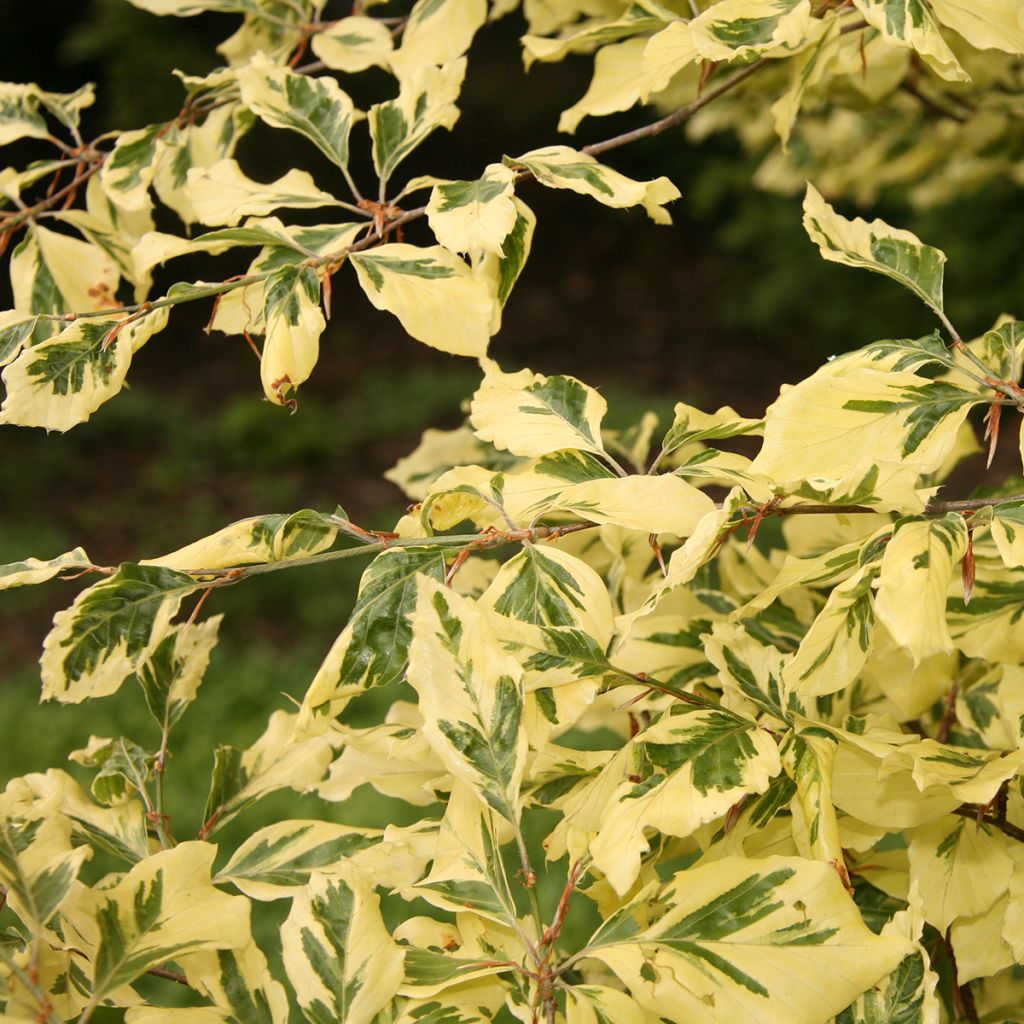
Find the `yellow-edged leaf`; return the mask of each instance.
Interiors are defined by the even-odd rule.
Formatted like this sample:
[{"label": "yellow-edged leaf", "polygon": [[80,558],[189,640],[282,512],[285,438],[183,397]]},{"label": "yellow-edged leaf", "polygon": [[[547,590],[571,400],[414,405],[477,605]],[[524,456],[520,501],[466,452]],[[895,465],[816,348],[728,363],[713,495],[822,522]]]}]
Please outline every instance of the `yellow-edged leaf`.
[{"label": "yellow-edged leaf", "polygon": [[615,208],[642,206],[655,223],[670,224],[671,218],[664,205],[682,196],[679,190],[668,178],[662,177],[646,182],[635,181],[600,163],[594,156],[563,146],[551,146],[531,151],[513,159],[506,158],[506,163],[527,168],[540,183],[552,188],[565,188],[595,199],[605,205]]},{"label": "yellow-edged leaf", "polygon": [[286,970],[299,1004],[311,1020],[336,1021],[340,1024],[369,1024],[393,998],[402,982],[404,953],[385,928],[379,909],[379,899],[368,882],[354,868],[342,866],[336,874],[313,873],[306,887],[295,895],[291,912],[280,931]]}]

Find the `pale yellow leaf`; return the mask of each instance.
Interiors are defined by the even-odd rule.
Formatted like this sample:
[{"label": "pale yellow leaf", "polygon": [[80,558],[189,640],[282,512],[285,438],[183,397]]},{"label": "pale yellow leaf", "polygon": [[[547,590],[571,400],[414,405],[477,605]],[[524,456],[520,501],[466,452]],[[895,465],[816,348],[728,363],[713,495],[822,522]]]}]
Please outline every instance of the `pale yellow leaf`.
[{"label": "pale yellow leaf", "polygon": [[946,598],[952,582],[954,570],[966,552],[968,535],[964,517],[948,513],[944,518],[908,522],[899,527],[885,548],[881,563],[875,611],[895,641],[909,650],[916,664],[928,656],[952,649],[953,643],[946,621]]},{"label": "pale yellow leaf", "polygon": [[504,241],[516,224],[518,214],[513,198],[515,176],[511,170],[502,164],[490,164],[477,181],[441,181],[434,185],[426,209],[429,223],[439,243],[452,252],[489,252],[501,255]]},{"label": "pale yellow leaf", "polygon": [[416,0],[401,37],[401,45],[390,57],[391,67],[400,80],[411,77],[424,67],[432,65],[443,65],[460,57],[468,50],[477,31],[485,22],[487,15],[487,0]]},{"label": "pale yellow leaf", "polygon": [[248,215],[264,216],[279,208],[310,208],[337,205],[337,199],[316,187],[311,176],[307,172],[293,169],[275,181],[265,184],[247,178],[234,159],[225,159],[208,167],[194,167],[189,170],[184,191],[200,223],[211,225],[237,225]]},{"label": "pale yellow leaf", "polygon": [[910,840],[909,855],[911,879],[919,884],[926,919],[943,933],[956,919],[973,917],[988,911],[1008,887],[1013,869],[1013,861],[1007,849],[1007,838],[992,826],[978,826],[964,817],[948,815],[914,829]]},{"label": "pale yellow leaf", "polygon": [[373,66],[387,67],[393,47],[393,41],[389,28],[378,19],[360,15],[340,19],[312,36],[311,47],[315,55],[329,68],[347,73],[355,73]]},{"label": "pale yellow leaf", "polygon": [[558,131],[574,134],[580,122],[586,116],[603,116],[629,109],[640,99],[644,80],[641,76],[645,61],[644,54],[649,41],[645,38],[635,38],[603,47],[596,53],[592,78],[585,95],[559,115]]},{"label": "pale yellow leaf", "polygon": [[393,313],[411,337],[436,349],[458,355],[482,357],[487,350],[495,308],[495,299],[486,283],[476,278],[469,266],[442,246],[418,247],[403,243],[388,243],[350,257],[364,292],[375,307]]}]

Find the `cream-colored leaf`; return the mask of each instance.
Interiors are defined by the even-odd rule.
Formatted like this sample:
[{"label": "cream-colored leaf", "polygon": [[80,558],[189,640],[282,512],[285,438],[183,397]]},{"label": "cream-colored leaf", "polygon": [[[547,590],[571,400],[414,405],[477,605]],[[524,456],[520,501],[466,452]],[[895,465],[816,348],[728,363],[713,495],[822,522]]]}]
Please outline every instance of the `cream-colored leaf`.
[{"label": "cream-colored leaf", "polygon": [[1024,568],[1024,503],[1009,502],[995,505],[990,529],[1001,559],[1008,568]]},{"label": "cream-colored leaf", "polygon": [[283,270],[268,280],[265,287],[265,336],[260,367],[261,379],[266,397],[274,403],[295,409],[294,392],[310,376],[319,356],[319,339],[327,324],[320,306],[320,283],[314,270],[307,268]]},{"label": "cream-colored leaf", "polygon": [[446,771],[443,763],[430,746],[421,729],[422,716],[417,715],[417,721],[412,725],[402,722],[388,723],[357,730],[342,726],[343,746],[340,756],[331,764],[328,778],[319,785],[317,792],[323,799],[334,802],[346,802],[359,785],[369,784],[382,794],[418,806],[425,806],[436,800],[434,785],[443,781]]},{"label": "cream-colored leaf", "polygon": [[102,248],[66,234],[53,231],[40,225],[33,225],[27,236],[17,247],[11,257],[10,270],[15,309],[21,312],[53,314],[92,312],[117,305],[116,299],[119,277],[118,265]]},{"label": "cream-colored leaf", "polygon": [[622,991],[601,985],[576,984],[567,989],[567,1024],[602,1024],[613,1021],[617,1024],[648,1024],[653,1019],[646,1014],[635,1001]]},{"label": "cream-colored leaf", "polygon": [[1016,0],[931,0],[931,7],[938,20],[964,37],[971,45],[980,49],[996,49],[1013,54],[1024,54],[1024,22],[1020,17],[1020,9]]},{"label": "cream-colored leaf", "polygon": [[[863,822],[895,829],[909,828],[946,815],[964,801],[947,786],[938,784],[921,786],[916,782],[908,765],[895,770],[890,761],[888,769],[883,769],[883,760],[899,750],[884,740],[838,731],[840,741],[833,772],[833,798],[837,807]],[[914,740],[901,734],[900,743]]]},{"label": "cream-colored leaf", "polygon": [[602,650],[607,647],[613,632],[613,612],[606,585],[595,571],[582,560],[551,545],[531,545],[503,564],[478,603],[502,615],[532,624],[579,629],[594,639]]},{"label": "cream-colored leaf", "polygon": [[469,48],[475,35],[487,18],[487,0],[416,0],[401,36],[401,46],[391,55],[390,64],[400,81],[411,78],[424,67],[446,64],[462,56]]},{"label": "cream-colored leaf", "polygon": [[29,558],[23,561],[0,566],[0,590],[21,586],[38,584],[51,579],[67,569],[74,569],[79,571],[93,565],[84,549],[79,547],[48,560]]},{"label": "cream-colored leaf", "polygon": [[159,725],[168,729],[176,723],[195,699],[209,663],[212,650],[217,643],[219,626],[223,616],[217,615],[196,623],[183,623],[172,628],[148,658],[135,670],[138,680],[143,689],[150,712]]},{"label": "cream-colored leaf", "polygon": [[664,205],[682,196],[679,190],[668,178],[662,177],[646,182],[633,180],[601,163],[594,157],[566,146],[552,146],[534,150],[513,159],[505,158],[508,164],[527,168],[540,183],[552,188],[565,188],[590,197],[605,205],[615,208],[642,206],[655,223],[670,224],[671,218]]},{"label": "cream-colored leaf", "polygon": [[247,216],[265,216],[280,208],[311,208],[337,205],[337,199],[316,187],[311,176],[307,172],[293,169],[273,182],[265,184],[247,178],[234,159],[225,159],[208,167],[194,167],[189,170],[184,190],[199,222],[208,225],[237,225]]},{"label": "cream-colored leaf", "polygon": [[130,801],[110,807],[102,807],[93,802],[71,776],[59,769],[50,769],[44,774],[36,773],[23,777],[18,781],[27,790],[24,802],[36,803],[47,814],[51,814],[55,805],[71,822],[72,834],[77,845],[84,843],[105,850],[130,863],[135,863],[149,856],[151,850],[142,802]]},{"label": "cream-colored leaf", "polygon": [[271,714],[265,732],[244,752],[229,746],[215,748],[215,762],[210,791],[204,813],[203,835],[209,835],[245,808],[269,793],[286,788],[302,793],[312,791],[323,777],[332,756],[330,745],[322,736],[307,736],[296,732],[297,716],[283,711],[276,711]]},{"label": "cream-colored leaf", "polygon": [[[934,381],[910,372],[877,370],[860,363],[859,353],[844,361],[836,360],[795,386],[784,389],[779,399],[766,410],[764,445],[750,467],[751,472],[794,488],[806,481],[821,489],[856,480],[855,503],[871,505],[879,510],[917,511],[924,506],[920,499],[908,507],[915,494],[907,485],[916,475],[932,472],[944,463],[972,406],[980,402],[980,395],[944,381]],[[894,476],[884,473],[884,466],[895,466],[901,471]]]},{"label": "cream-colored leaf", "polygon": [[916,664],[928,656],[952,649],[953,643],[946,621],[946,600],[955,569],[967,550],[968,533],[964,517],[951,513],[940,519],[910,521],[898,528],[885,548],[881,563],[875,609],[880,621],[884,623],[895,641],[909,650]]},{"label": "cream-colored leaf", "polygon": [[317,820],[296,820],[288,819],[265,827],[252,834],[239,846],[215,877],[215,881],[232,884],[251,899],[270,900],[293,896],[297,888],[305,886],[314,871],[331,875],[345,863],[356,859],[359,852],[379,843],[382,833],[377,829],[356,828]]},{"label": "cream-colored leaf", "polygon": [[348,1024],[369,1024],[396,994],[403,977],[404,952],[390,936],[381,917],[378,898],[368,881],[351,866],[340,866],[336,874],[313,873],[307,886],[295,895],[290,915],[280,930],[286,970],[300,1007],[313,1019],[334,1020]]},{"label": "cream-colored leaf", "polygon": [[166,636],[182,600],[201,586],[190,576],[164,568],[124,563],[115,574],[80,592],[71,607],[55,614],[53,627],[45,639],[41,661],[42,699],[73,703],[114,693]]},{"label": "cream-colored leaf", "polygon": [[124,132],[118,135],[115,146],[101,167],[99,176],[102,187],[112,202],[130,211],[149,210],[152,206],[149,192],[163,146],[161,139],[165,126],[157,124],[141,129]]},{"label": "cream-colored leaf", "polygon": [[927,0],[854,0],[855,5],[869,25],[879,31],[886,42],[894,46],[903,47],[916,51],[929,67],[940,77],[949,81],[970,81],[970,77],[961,65],[943,37],[934,10],[934,3]]},{"label": "cream-colored leaf", "polygon": [[1016,775],[1024,764],[1024,749],[1007,752],[957,748],[929,739],[919,739],[902,745],[888,754],[883,760],[880,776],[909,770],[915,783],[922,792],[935,787],[945,787],[962,802],[983,805],[991,802],[1002,784]]},{"label": "cream-colored leaf", "polygon": [[646,101],[652,94],[667,88],[675,75],[682,70],[701,59],[689,22],[677,19],[647,41],[643,54],[642,75],[640,82],[641,98]]},{"label": "cream-colored leaf", "polygon": [[478,438],[515,455],[537,457],[567,448],[604,454],[601,438],[601,422],[607,410],[607,403],[597,391],[572,377],[556,376],[548,377],[525,370],[509,374],[502,373],[495,364],[489,364],[483,381],[473,398],[470,421]]},{"label": "cream-colored leaf", "polygon": [[13,779],[0,796],[0,883],[4,886],[8,903],[33,935],[43,935],[54,915],[69,896],[83,861],[93,852],[84,846],[74,850],[71,843],[72,827],[71,820],[60,812],[59,794],[53,791],[39,800],[20,779]]},{"label": "cream-colored leaf", "polygon": [[790,804],[794,838],[802,856],[813,858],[830,865],[848,882],[839,826],[832,798],[832,778],[837,742],[830,737],[815,734],[812,723],[804,721],[805,728],[787,738],[781,750],[782,761],[787,773],[796,785],[796,792]]},{"label": "cream-colored leaf", "polygon": [[311,47],[315,55],[329,68],[347,73],[356,73],[373,66],[387,67],[393,48],[392,36],[387,26],[377,19],[363,15],[358,15],[340,19],[312,36]]},{"label": "cream-colored leaf", "polygon": [[487,352],[496,300],[485,282],[476,278],[469,266],[442,246],[418,247],[403,243],[388,243],[350,257],[364,292],[376,308],[392,313],[413,338],[441,351],[480,358]]},{"label": "cream-colored leaf", "polygon": [[715,505],[709,496],[671,473],[656,476],[640,475],[584,481],[570,486],[561,491],[555,503],[557,507],[574,512],[582,518],[647,533],[667,533],[682,537],[692,535],[705,516],[715,511]]},{"label": "cream-colored leaf", "polygon": [[416,449],[401,459],[384,474],[385,478],[400,487],[409,499],[421,501],[427,496],[434,481],[453,467],[469,465],[488,466],[501,470],[522,464],[515,456],[496,453],[492,446],[479,440],[468,426],[463,425],[453,430],[440,430],[432,428],[425,430]]},{"label": "cream-colored leaf", "polygon": [[1008,887],[1013,869],[1013,861],[1007,849],[1007,839],[1002,833],[987,825],[978,826],[961,816],[948,815],[915,829],[910,841],[909,856],[911,879],[919,884],[926,920],[943,932],[958,918],[973,917],[988,911]]},{"label": "cream-colored leaf", "polygon": [[441,182],[434,185],[426,209],[429,223],[439,243],[452,252],[489,252],[501,255],[504,241],[516,224],[518,214],[513,198],[515,177],[512,171],[502,164],[490,164],[479,179],[471,182],[463,181]]},{"label": "cream-colored leaf", "polygon": [[557,130],[573,134],[584,116],[598,117],[629,109],[640,100],[644,81],[641,77],[645,61],[644,54],[649,41],[645,38],[637,38],[602,47],[596,54],[592,79],[586,93],[574,104],[561,113]]},{"label": "cream-colored leaf", "polygon": [[825,29],[818,41],[806,49],[792,62],[791,83],[789,87],[771,107],[775,130],[786,150],[788,147],[791,133],[806,91],[822,81],[826,74],[830,72],[838,54],[841,39],[839,18],[835,17],[829,20]]},{"label": "cream-colored leaf", "polygon": [[783,678],[789,690],[803,696],[820,696],[836,692],[852,684],[861,671],[873,645],[874,615],[871,587],[878,570],[877,565],[867,565],[832,590],[825,605],[807,631],[794,657],[783,669]]}]

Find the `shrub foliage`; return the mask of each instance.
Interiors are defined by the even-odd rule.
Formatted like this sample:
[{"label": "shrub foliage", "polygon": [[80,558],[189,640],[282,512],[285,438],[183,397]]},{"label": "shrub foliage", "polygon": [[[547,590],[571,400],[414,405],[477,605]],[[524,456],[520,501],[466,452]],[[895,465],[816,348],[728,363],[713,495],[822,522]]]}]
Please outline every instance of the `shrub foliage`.
[{"label": "shrub foliage", "polygon": [[[14,308],[0,315],[4,423],[67,431],[119,393],[136,354],[186,302],[208,305],[211,330],[247,337],[258,354],[265,398],[291,411],[316,365],[336,275],[346,275],[417,342],[479,362],[482,376],[462,428],[433,431],[388,474],[415,503],[390,532],[364,528],[339,509],[252,516],[170,553],[118,566],[96,565],[82,548],[0,567],[0,588],[82,578],[87,585],[55,619],[41,658],[42,698],[74,704],[138,684],[160,741],[94,736],[71,759],[93,772],[88,792],[62,767],[12,780],[0,798],[0,866],[6,930],[0,936],[0,994],[12,1023],[121,1019],[130,1024],[284,1024],[470,1024],[492,1020],[581,1024],[1011,1021],[1024,1000],[1017,964],[1024,961],[1024,495],[994,483],[980,499],[941,491],[956,463],[1020,424],[1024,325],[1003,314],[981,338],[962,339],[944,310],[942,252],[887,222],[845,218],[822,196],[866,198],[895,183],[923,203],[997,176],[1020,178],[1023,21],[1017,0],[522,0],[420,0],[411,5],[300,0],[131,0],[154,15],[239,14],[241,26],[218,48],[225,65],[202,78],[182,75],[183,106],[169,121],[83,140],[79,121],[94,92],[0,85],[0,142],[40,146],[47,156],[0,174]],[[824,259],[885,274],[915,294],[936,316],[935,334],[878,341],[829,361],[754,418],[679,404],[666,431],[648,414],[627,430],[605,429],[606,400],[577,377],[501,369],[495,336],[535,237],[530,189],[572,190],[612,208],[640,207],[660,225],[680,191],[666,176],[634,181],[605,162],[607,153],[684,124],[697,135],[730,128],[762,156],[759,185],[804,190],[804,227]],[[297,707],[275,710],[250,748],[218,747],[199,834],[177,835],[171,752],[218,638],[215,592],[260,575],[359,555],[368,559],[354,610]],[[474,181],[403,175],[403,160],[437,130],[455,127],[468,50],[486,20],[526,16],[525,63],[593,53],[593,82],[558,128],[637,107],[637,129],[585,146],[553,144],[494,159]],[[237,143],[256,122],[304,137],[336,170],[328,192],[303,169],[258,182],[235,159]],[[223,826],[270,792],[316,793],[322,815],[261,826],[239,845],[219,843]],[[374,829],[339,823],[353,790],[365,784],[406,804],[413,824]],[[151,289],[154,269],[189,253],[248,253],[221,278]],[[253,940],[252,909],[271,900],[286,904],[274,946]],[[390,694],[385,719],[366,726],[349,714],[370,689]],[[380,101],[358,111],[345,84],[373,68]],[[378,184],[364,195],[348,163],[368,151]]]}]

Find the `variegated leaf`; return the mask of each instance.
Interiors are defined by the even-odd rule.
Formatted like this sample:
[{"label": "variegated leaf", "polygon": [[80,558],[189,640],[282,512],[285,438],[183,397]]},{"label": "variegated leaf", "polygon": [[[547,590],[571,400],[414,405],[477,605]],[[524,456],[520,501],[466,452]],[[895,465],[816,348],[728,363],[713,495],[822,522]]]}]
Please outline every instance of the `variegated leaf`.
[{"label": "variegated leaf", "polygon": [[347,73],[356,73],[373,66],[387,67],[393,47],[392,36],[386,25],[374,18],[363,15],[358,15],[334,21],[328,27],[312,36],[311,47],[315,55],[329,68]]},{"label": "variegated leaf", "polygon": [[329,876],[314,871],[307,886],[295,896],[290,915],[282,927],[281,937],[287,974],[305,1016],[313,1024],[369,1024],[392,999],[402,982],[404,953],[388,933],[381,918],[378,898],[367,881],[351,868]]},{"label": "variegated leaf", "polygon": [[134,354],[154,335],[166,326],[169,310],[161,308],[135,319],[119,316],[115,319],[78,319],[47,340],[26,350],[3,370],[3,381],[7,389],[7,396],[0,411],[0,422],[64,431],[89,419],[92,413],[121,390]]},{"label": "variegated leaf", "polygon": [[203,842],[184,842],[169,850],[162,851],[141,862],[108,889],[88,891],[66,914],[75,929],[98,949],[92,966],[91,1006],[99,1003],[108,993],[170,959],[197,951],[242,948],[249,943],[249,901],[219,892],[210,882],[210,871],[217,848]]},{"label": "variegated leaf", "polygon": [[199,570],[213,570],[278,561],[314,555],[331,547],[337,538],[338,528],[326,515],[307,509],[291,514],[271,514],[238,521],[208,536],[158,558],[147,560],[141,564],[156,565],[200,575]]},{"label": "variegated leaf", "polygon": [[92,563],[84,549],[79,547],[51,559],[43,560],[32,558],[0,566],[0,590],[21,586],[34,585],[50,580],[67,569],[81,571],[90,567]]},{"label": "variegated leaf", "polygon": [[956,919],[976,916],[988,910],[1008,887],[1014,864],[1007,850],[1006,836],[990,826],[974,824],[960,816],[947,815],[915,829],[909,843],[910,880],[919,884],[926,920],[944,933]]},{"label": "variegated leaf", "polygon": [[14,779],[0,797],[0,884],[4,885],[9,903],[33,935],[42,935],[51,924],[51,920],[70,892],[83,862],[92,853],[87,847],[71,848],[71,820],[60,813],[59,799],[54,793],[39,801],[32,800],[21,780]]},{"label": "variegated leaf", "polygon": [[243,103],[269,125],[294,131],[309,139],[327,158],[341,168],[347,168],[349,157],[349,136],[354,116],[353,102],[332,77],[297,74],[288,67],[277,65],[259,53],[248,65],[238,71],[238,82]]},{"label": "variegated leaf", "polygon": [[411,78],[421,69],[433,65],[444,65],[461,57],[469,48],[475,35],[487,18],[487,0],[417,0],[410,13],[401,38],[401,45],[390,57],[391,68],[401,81]]},{"label": "variegated leaf", "polygon": [[402,894],[410,898],[415,895],[421,896],[434,906],[455,912],[468,910],[491,921],[506,925],[515,925],[517,913],[501,851],[502,844],[511,838],[508,826],[480,801],[473,789],[460,781],[455,781],[441,825],[431,870],[423,879]]},{"label": "variegated leaf", "polygon": [[337,200],[329,194],[318,189],[307,172],[293,169],[275,181],[265,184],[247,178],[234,159],[224,159],[208,167],[194,167],[188,171],[185,194],[199,222],[206,225],[238,225],[246,216],[265,216],[280,208],[303,209],[337,205]]},{"label": "variegated leaf", "polygon": [[783,679],[789,691],[807,697],[834,693],[852,684],[860,673],[873,646],[875,614],[871,589],[879,570],[878,564],[868,564],[833,589],[825,605],[806,633],[795,656],[783,669]]},{"label": "variegated leaf", "polygon": [[574,104],[562,112],[558,124],[559,131],[573,134],[584,117],[606,115],[629,109],[641,98],[645,49],[649,43],[648,39],[641,37],[602,47],[596,52],[593,76],[586,93]]},{"label": "variegated leaf", "polygon": [[443,582],[446,572],[445,554],[434,549],[394,549],[378,555],[363,574],[356,603],[348,623],[326,656],[306,694],[300,714],[301,729],[313,729],[317,718],[324,724],[334,702],[343,702],[363,689],[395,682],[405,670],[412,633],[410,618],[416,604],[417,580],[422,576]]},{"label": "variegated leaf", "polygon": [[266,730],[254,744],[244,751],[226,744],[214,749],[215,761],[204,816],[203,837],[211,834],[244,809],[267,794],[283,788],[290,788],[299,792],[309,792],[321,780],[331,759],[330,745],[321,737],[296,735],[296,716],[283,711],[275,711],[270,717]]},{"label": "variegated leaf", "polygon": [[72,703],[113,693],[157,647],[167,634],[181,601],[200,587],[192,577],[169,569],[126,563],[112,576],[80,593],[71,607],[55,616],[54,627],[46,638],[41,662],[44,699]]},{"label": "variegated leaf", "polygon": [[552,146],[532,151],[515,158],[506,158],[506,162],[515,167],[525,167],[540,183],[552,188],[568,189],[590,197],[605,205],[615,208],[642,206],[654,223],[671,224],[671,218],[664,205],[682,196],[679,190],[668,178],[662,177],[646,182],[635,181],[600,163],[594,156],[563,146]]},{"label": "variegated leaf", "polygon": [[195,698],[208,666],[212,649],[216,645],[222,616],[217,615],[198,623],[187,623],[172,627],[144,662],[137,667],[136,674],[143,691],[150,712],[160,727],[169,729],[175,725]]},{"label": "variegated leaf", "polygon": [[55,797],[60,814],[70,819],[73,837],[76,845],[84,843],[106,851],[133,864],[148,857],[152,851],[147,833],[147,825],[141,801],[130,801],[110,807],[102,807],[93,802],[71,776],[59,769],[50,769],[44,774],[33,774],[22,778],[20,782],[31,791],[33,798],[44,806],[48,799]]},{"label": "variegated leaf", "polygon": [[660,905],[668,908],[655,924],[645,928],[625,913],[612,917],[592,938],[586,950],[616,973],[643,1009],[678,1024],[753,1019],[770,1024],[825,1022],[894,969],[914,949],[906,939],[871,934],[835,872],[828,866],[798,859],[773,856],[755,860],[730,857],[677,873],[657,897]]},{"label": "variegated leaf", "polygon": [[387,182],[400,162],[440,126],[451,130],[460,115],[456,105],[466,68],[466,59],[461,58],[439,66],[423,65],[402,82],[398,98],[374,105],[368,114],[373,146],[374,165],[382,182]]},{"label": "variegated leaf", "polygon": [[652,827],[665,834],[684,837],[692,834],[700,825],[718,818],[747,794],[764,792],[782,767],[776,742],[752,722],[724,710],[710,709],[663,717],[635,738],[633,750],[643,766],[642,778],[625,777],[612,793],[601,822],[600,832],[589,848],[596,864],[619,894],[626,895],[638,876],[641,856],[650,846],[644,830]]},{"label": "variegated leaf", "polygon": [[[849,220],[836,213],[813,186],[808,184],[804,202],[804,225],[812,241],[817,244],[824,259],[849,266],[860,267],[888,276],[902,284],[939,314],[943,314],[943,272],[946,256],[940,250],[924,244],[910,232],[892,227],[879,219],[869,223],[860,218]],[[899,7],[905,3],[922,4],[924,0],[893,0]]]},{"label": "variegated leaf", "polygon": [[388,243],[350,257],[364,292],[375,307],[394,314],[410,336],[436,349],[458,355],[480,357],[485,356],[497,309],[496,300],[486,281],[474,275],[470,267],[453,253],[441,246],[419,247],[403,243]]},{"label": "variegated leaf", "polygon": [[[284,988],[270,973],[265,956],[256,944],[250,941],[248,945],[241,948],[196,952],[177,958],[190,985],[211,1000],[228,1024],[287,1024],[289,1016],[288,998]],[[178,1024],[173,1019],[166,1024]]]},{"label": "variegated leaf", "polygon": [[285,820],[261,829],[249,837],[235,852],[215,877],[215,881],[231,883],[252,899],[266,900],[292,896],[296,888],[306,885],[313,870],[330,875],[341,864],[352,859],[355,854],[379,842],[381,837],[380,830],[354,828],[317,820]]},{"label": "variegated leaf", "polygon": [[288,266],[272,275],[265,284],[265,305],[264,310],[265,336],[260,369],[265,396],[271,401],[294,410],[296,389],[310,376],[319,356],[319,339],[327,323],[320,309],[320,282],[313,268]]},{"label": "variegated leaf", "polygon": [[[783,488],[794,491],[807,482],[820,491],[857,486],[857,503],[872,505],[879,510],[921,511],[925,502],[914,494],[917,475],[933,472],[942,466],[957,442],[958,433],[971,408],[985,401],[980,394],[951,383],[906,372],[882,371],[858,364],[861,357],[856,353],[845,360],[836,360],[784,393],[766,411],[764,445],[750,467],[751,472],[776,482]],[[896,467],[898,473],[887,473],[887,467]]]},{"label": "variegated leaf", "polygon": [[693,43],[701,59],[718,61],[757,56],[785,56],[797,50],[808,38],[816,24],[811,17],[811,3],[807,0],[720,0],[689,22]]},{"label": "variegated leaf", "polygon": [[955,569],[967,550],[968,532],[963,516],[948,512],[942,519],[909,521],[898,527],[882,556],[875,609],[878,616],[898,643],[908,648],[916,663],[930,655],[951,649],[953,644],[946,621],[946,601]]},{"label": "variegated leaf", "polygon": [[518,823],[520,808],[519,790],[525,765],[526,737],[522,727],[523,697],[521,671],[517,662],[501,650],[484,610],[425,576],[418,579],[416,605],[412,617],[412,641],[409,648],[408,682],[417,690],[424,719],[424,734],[449,771],[472,788],[479,798],[512,824]]},{"label": "variegated leaf", "polygon": [[537,457],[567,448],[604,454],[601,438],[601,422],[607,410],[607,403],[598,392],[574,378],[559,376],[546,377],[526,370],[506,375],[492,364],[475,396],[471,408],[471,422],[479,438],[515,455]]},{"label": "variegated leaf", "polygon": [[514,173],[502,164],[490,164],[478,180],[439,182],[434,185],[426,209],[429,223],[439,243],[452,252],[487,252],[502,255],[504,241],[516,225],[519,213],[514,202]]},{"label": "variegated leaf", "polygon": [[933,9],[933,0],[854,0],[855,5],[869,25],[879,31],[888,44],[913,49],[940,77],[950,81],[969,81],[970,77],[961,65],[943,37]]}]

